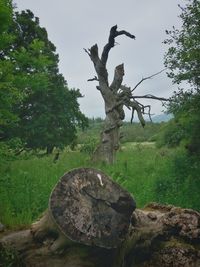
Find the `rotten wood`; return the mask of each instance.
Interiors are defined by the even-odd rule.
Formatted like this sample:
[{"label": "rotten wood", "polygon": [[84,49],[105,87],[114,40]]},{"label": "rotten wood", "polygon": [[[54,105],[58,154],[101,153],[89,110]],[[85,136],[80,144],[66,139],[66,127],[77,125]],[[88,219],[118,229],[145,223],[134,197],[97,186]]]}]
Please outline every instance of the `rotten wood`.
[{"label": "rotten wood", "polygon": [[128,234],[126,240],[117,249],[105,249],[92,246],[88,246],[73,242],[69,244],[57,253],[50,249],[55,240],[55,236],[48,234],[40,241],[35,238],[30,229],[7,233],[0,239],[0,248],[1,256],[4,250],[17,252],[19,258],[16,261],[15,267],[20,267],[24,266],[29,267],[63,267],[67,266],[74,267],[132,267],[172,267],[196,267],[200,266],[200,215],[197,211],[162,205],[155,203],[151,203],[143,209],[137,209],[133,212]]},{"label": "rotten wood", "polygon": [[135,203],[130,194],[102,172],[98,170],[90,168],[78,168],[66,173],[59,181],[52,192],[49,201],[49,207],[40,220],[32,225],[32,232],[34,237],[38,240],[42,240],[49,233],[53,233],[56,237],[54,242],[51,246],[51,251],[57,251],[70,244],[74,241],[79,243],[106,248],[116,248],[126,239],[126,235],[128,232],[132,213],[135,208]]}]

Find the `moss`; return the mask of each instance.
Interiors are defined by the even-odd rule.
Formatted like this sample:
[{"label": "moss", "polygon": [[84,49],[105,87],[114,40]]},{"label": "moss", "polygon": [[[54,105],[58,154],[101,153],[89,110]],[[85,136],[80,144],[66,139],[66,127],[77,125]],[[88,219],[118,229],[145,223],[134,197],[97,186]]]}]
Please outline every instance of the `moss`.
[{"label": "moss", "polygon": [[160,246],[161,249],[166,248],[172,248],[170,247],[176,248],[191,249],[195,249],[193,245],[185,242],[184,240],[173,237],[169,240],[161,243]]},{"label": "moss", "polygon": [[159,203],[153,202],[152,202],[148,204],[142,209],[145,211],[153,212],[157,211],[161,213],[165,213],[171,211],[174,206],[172,205],[163,205]]},{"label": "moss", "polygon": [[12,249],[4,248],[1,244],[0,247],[0,266],[3,267],[25,267],[25,266],[16,252]]}]

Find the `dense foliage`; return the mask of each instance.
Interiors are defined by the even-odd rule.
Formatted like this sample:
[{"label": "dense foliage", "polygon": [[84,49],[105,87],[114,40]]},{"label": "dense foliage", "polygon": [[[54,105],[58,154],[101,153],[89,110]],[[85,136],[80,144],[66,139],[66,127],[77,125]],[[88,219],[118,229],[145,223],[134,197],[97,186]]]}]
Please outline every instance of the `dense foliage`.
[{"label": "dense foliage", "polygon": [[63,76],[59,73],[58,64],[59,61],[55,46],[48,40],[48,35],[45,29],[40,26],[38,18],[29,10],[20,13],[14,12],[11,3],[5,0],[2,5],[6,11],[5,18],[5,25],[2,29],[1,36],[5,40],[1,46],[0,55],[0,62],[1,74],[0,81],[2,109],[2,117],[0,121],[1,130],[0,135],[1,141],[9,141],[15,139],[20,140],[20,144],[23,148],[36,149],[47,149],[48,153],[52,151],[54,147],[61,148],[74,142],[76,138],[76,126],[83,128],[87,125],[87,118],[81,113],[77,99],[82,96],[77,89],[69,90],[66,82]]},{"label": "dense foliage", "polygon": [[[13,112],[12,108],[19,98],[19,93],[16,89],[13,83],[14,78],[13,71],[13,65],[9,58],[4,57],[4,52],[7,48],[7,47],[11,45],[15,37],[9,32],[9,28],[12,23],[12,6],[10,1],[5,0],[1,0],[0,3],[0,104],[1,102],[0,109],[0,126],[7,126],[11,121],[15,121],[17,118],[16,114]],[[4,131],[0,127],[0,137]]]},{"label": "dense foliage", "polygon": [[175,93],[169,106],[169,111],[175,115],[175,122],[178,126],[179,136],[182,135],[182,140],[189,152],[196,155],[200,155],[200,140],[199,136],[200,130],[200,22],[200,1],[196,0],[186,0],[186,3],[185,7],[181,7],[181,13],[180,17],[182,21],[182,25],[181,29],[172,28],[174,29],[167,32],[169,38],[165,41],[169,46],[168,52],[165,56],[165,64],[169,69],[168,75],[172,78],[174,83],[180,84],[185,89],[180,89]]}]

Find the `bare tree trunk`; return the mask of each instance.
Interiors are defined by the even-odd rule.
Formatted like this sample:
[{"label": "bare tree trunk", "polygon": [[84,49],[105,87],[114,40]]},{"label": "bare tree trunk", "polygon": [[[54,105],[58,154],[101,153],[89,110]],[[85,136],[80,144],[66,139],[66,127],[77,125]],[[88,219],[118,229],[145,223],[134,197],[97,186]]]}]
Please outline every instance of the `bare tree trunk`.
[{"label": "bare tree trunk", "polygon": [[97,80],[99,82],[99,86],[96,87],[100,92],[104,100],[106,117],[105,122],[105,126],[101,135],[101,138],[99,146],[94,154],[94,161],[102,160],[107,163],[113,163],[115,154],[119,147],[119,129],[122,124],[122,120],[124,119],[123,102],[119,97],[118,92],[122,82],[124,73],[124,68],[123,63],[115,68],[114,78],[111,84],[109,84],[108,79],[108,75],[106,67],[109,52],[112,47],[114,47],[115,41],[116,36],[124,34],[131,38],[134,38],[134,36],[124,31],[120,32],[117,31],[117,25],[111,28],[108,42],[105,46],[100,59],[97,45],[92,46],[90,50],[85,50],[88,54],[93,62],[97,75],[93,80]]},{"label": "bare tree trunk", "polygon": [[[124,117],[124,113],[122,108],[121,107],[117,107],[117,104],[115,100],[113,100],[113,102],[109,104],[109,101],[106,101],[105,107],[106,111],[106,117],[104,127],[101,133],[100,139],[100,143],[96,149],[93,155],[93,161],[97,162],[99,161],[104,162],[110,164],[112,164],[115,160],[116,153],[119,148],[120,144],[120,128],[122,125],[122,121]],[[114,95],[113,98],[114,99]]]}]

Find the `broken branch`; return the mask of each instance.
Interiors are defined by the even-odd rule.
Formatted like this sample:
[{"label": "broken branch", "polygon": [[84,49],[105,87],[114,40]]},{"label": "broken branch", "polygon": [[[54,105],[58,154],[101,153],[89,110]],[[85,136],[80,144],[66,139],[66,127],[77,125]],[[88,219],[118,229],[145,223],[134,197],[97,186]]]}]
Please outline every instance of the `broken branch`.
[{"label": "broken branch", "polygon": [[148,79],[154,78],[153,77],[158,75],[164,71],[165,70],[167,69],[164,69],[152,75],[141,79],[135,86],[131,91],[132,92],[144,81]]},{"label": "broken branch", "polygon": [[84,47],[84,51],[90,56],[88,57],[91,57],[91,53],[90,55],[89,49],[85,49]]},{"label": "broken branch", "polygon": [[103,63],[105,66],[108,58],[108,56],[109,52],[112,47],[114,47],[115,43],[115,38],[120,35],[125,35],[130,38],[135,39],[135,36],[126,31],[122,30],[123,31],[117,31],[117,25],[116,25],[111,28],[109,37],[108,42],[104,47],[101,58],[102,63]]},{"label": "broken branch", "polygon": [[111,85],[110,84],[110,88],[113,92],[114,91],[118,92],[117,91],[120,87],[123,79],[124,73],[124,65],[122,64],[120,65],[119,65],[115,68],[115,72],[113,81]]},{"label": "broken branch", "polygon": [[159,97],[149,94],[141,96],[133,96],[130,98],[134,99],[139,98],[137,99],[141,98],[152,99],[162,101],[170,101],[170,99],[161,97]]},{"label": "broken branch", "polygon": [[99,81],[99,80],[96,75],[95,77],[87,80],[88,81]]}]

